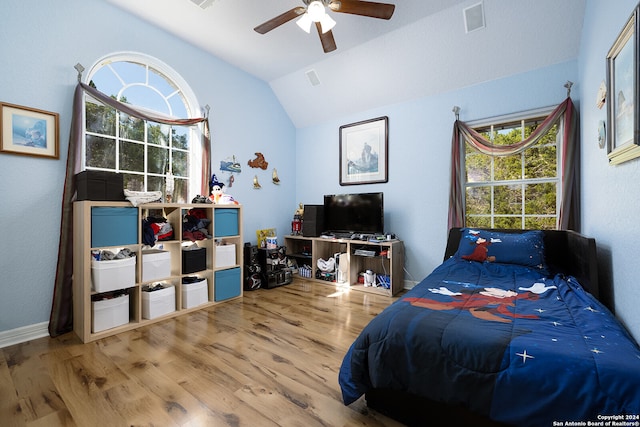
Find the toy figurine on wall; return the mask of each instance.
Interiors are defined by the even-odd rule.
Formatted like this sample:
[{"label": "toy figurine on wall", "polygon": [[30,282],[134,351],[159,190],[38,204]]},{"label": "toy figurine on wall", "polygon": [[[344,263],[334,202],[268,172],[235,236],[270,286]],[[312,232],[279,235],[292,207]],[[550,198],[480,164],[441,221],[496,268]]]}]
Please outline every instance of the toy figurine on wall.
[{"label": "toy figurine on wall", "polygon": [[235,154],[231,160],[220,160],[220,171],[224,174],[229,172],[229,177],[227,181],[228,183],[226,187],[231,188],[233,184],[235,179],[234,177],[234,173],[241,173],[241,167],[240,163],[236,161]]},{"label": "toy figurine on wall", "polygon": [[259,168],[263,170],[266,170],[268,166],[268,162],[266,160],[264,156],[261,152],[255,152],[256,158],[248,161],[248,165],[253,168]]},{"label": "toy figurine on wall", "polygon": [[253,188],[256,189],[260,189],[261,187],[260,183],[259,183],[257,175],[255,175],[253,179]]},{"label": "toy figurine on wall", "polygon": [[220,170],[224,172],[239,173],[241,172],[241,167],[240,163],[236,161],[235,155],[234,155],[231,160],[224,160],[220,161]]},{"label": "toy figurine on wall", "polygon": [[211,178],[210,185],[210,194],[209,199],[215,204],[239,204],[233,197],[224,193],[224,184],[219,181],[214,173]]}]

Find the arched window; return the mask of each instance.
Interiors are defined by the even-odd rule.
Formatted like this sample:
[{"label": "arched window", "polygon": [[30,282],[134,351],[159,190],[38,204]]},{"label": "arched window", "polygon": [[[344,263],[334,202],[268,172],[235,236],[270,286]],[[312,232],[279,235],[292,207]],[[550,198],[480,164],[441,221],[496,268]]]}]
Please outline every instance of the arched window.
[{"label": "arched window", "polygon": [[[189,201],[199,191],[200,163],[192,160],[200,157],[199,130],[194,126],[176,126],[151,122],[129,116],[86,95],[85,100],[85,136],[82,159],[82,168],[123,173],[125,189],[140,191],[161,191],[165,195],[167,179],[175,184],[172,201],[182,203]],[[97,61],[86,76],[86,81],[89,85],[119,101],[167,118],[192,118],[200,116],[199,105],[195,96],[187,84],[177,72],[157,59],[143,54],[127,52],[109,55]]]}]

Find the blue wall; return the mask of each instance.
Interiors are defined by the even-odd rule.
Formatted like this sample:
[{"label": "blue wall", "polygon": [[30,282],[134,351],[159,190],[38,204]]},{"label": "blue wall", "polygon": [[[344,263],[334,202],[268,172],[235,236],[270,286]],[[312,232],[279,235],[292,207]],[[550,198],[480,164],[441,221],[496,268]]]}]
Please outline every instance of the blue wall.
[{"label": "blue wall", "polygon": [[636,340],[640,342],[640,286],[637,281],[640,276],[640,265],[637,254],[640,244],[635,233],[640,230],[636,212],[640,204],[640,190],[637,185],[640,180],[640,158],[617,166],[609,166],[605,150],[598,148],[597,136],[598,122],[606,119],[606,106],[601,109],[596,108],[596,96],[600,83],[606,79],[606,55],[637,4],[637,0],[622,0],[614,2],[604,2],[596,0],[588,0],[579,59],[580,81],[579,93],[581,100],[581,132],[583,155],[583,232],[596,238],[599,249],[599,263],[603,273],[602,279],[613,284],[612,297],[616,314],[633,334]]},{"label": "blue wall", "polygon": [[[268,85],[264,82],[103,2],[78,0],[55,2],[36,0],[4,0],[0,9],[0,101],[59,113],[61,157],[56,160],[0,154],[1,237],[0,245],[0,332],[49,321],[58,249],[62,190],[64,180],[73,92],[78,78],[73,66],[79,62],[87,69],[103,56],[117,51],[137,51],[156,57],[180,73],[192,88],[202,106],[211,106],[210,121],[212,132],[212,165],[221,180],[224,176],[219,171],[220,160],[234,155],[243,165],[242,173],[236,176],[234,185],[226,190],[243,204],[245,241],[256,242],[255,229],[271,227],[283,232],[289,231],[295,205],[295,174],[294,155],[295,129]],[[251,169],[246,163],[261,151],[269,162],[269,170]],[[278,187],[271,183],[271,170],[276,167],[282,182]],[[262,190],[252,189],[252,179],[257,173]]]},{"label": "blue wall", "polygon": [[[597,148],[597,123],[606,117],[606,111],[595,108],[595,95],[605,75],[605,55],[636,4],[634,0],[607,2],[588,0],[580,54],[577,60],[411,102],[379,108],[296,131],[267,84],[104,3],[75,0],[53,3],[34,0],[5,0],[0,7],[0,101],[60,112],[61,159],[56,161],[0,154],[0,188],[2,235],[0,242],[0,332],[48,321],[57,253],[61,195],[73,90],[76,80],[74,64],[92,65],[96,59],[114,51],[133,50],[155,56],[181,73],[197,95],[200,103],[212,106],[213,166],[216,171],[220,160],[235,155],[244,167],[229,192],[244,204],[244,229],[247,241],[255,241],[255,229],[275,226],[281,236],[289,231],[291,216],[298,203],[319,204],[327,193],[384,191],[387,229],[406,241],[406,280],[419,281],[441,262],[446,238],[450,147],[454,104],[461,107],[461,120],[471,121],[534,108],[556,105],[565,98],[565,81],[574,81],[572,97],[581,114],[583,232],[597,238],[603,280],[613,284],[612,300],[617,314],[638,340],[640,336],[640,287],[636,285],[640,264],[636,260],[635,213],[640,197],[636,184],[640,174],[640,160],[613,167],[608,165],[605,151]],[[341,187],[338,178],[338,129],[342,125],[384,115],[389,117],[389,183]],[[263,152],[270,163],[269,171],[251,169],[245,164],[257,150]],[[270,183],[270,169],[276,167],[283,183],[277,187]],[[252,175],[258,174],[263,190],[251,190]],[[83,22],[79,15],[95,21]]]}]

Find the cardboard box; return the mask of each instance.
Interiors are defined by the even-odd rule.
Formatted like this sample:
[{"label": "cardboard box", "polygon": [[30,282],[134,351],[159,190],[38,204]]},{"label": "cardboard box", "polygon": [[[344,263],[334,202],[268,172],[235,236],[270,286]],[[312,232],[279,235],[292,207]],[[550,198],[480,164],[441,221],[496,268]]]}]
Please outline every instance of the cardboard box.
[{"label": "cardboard box", "polygon": [[175,287],[172,285],[165,285],[165,288],[149,292],[143,290],[141,293],[142,295],[142,317],[145,319],[151,319],[174,312],[176,310],[175,291]]},{"label": "cardboard box", "polygon": [[91,266],[92,288],[95,292],[101,293],[135,286],[135,274],[136,256],[129,258],[99,261],[92,258]]},{"label": "cardboard box", "polygon": [[92,332],[94,333],[109,329],[129,323],[129,295],[124,295],[119,297],[97,301],[92,301]]},{"label": "cardboard box", "polygon": [[221,267],[225,267],[232,266],[236,265],[236,244],[228,244],[226,245],[217,245],[215,248],[215,265],[217,268]]},{"label": "cardboard box", "polygon": [[142,251],[142,282],[147,282],[166,278],[171,276],[171,256],[169,252],[155,249],[151,250]]},{"label": "cardboard box", "polygon": [[138,209],[131,207],[91,207],[91,247],[120,246],[134,244],[138,244]]},{"label": "cardboard box", "polygon": [[189,283],[182,283],[182,307],[185,309],[191,308],[208,302],[208,282],[206,278],[205,278],[197,282]]}]

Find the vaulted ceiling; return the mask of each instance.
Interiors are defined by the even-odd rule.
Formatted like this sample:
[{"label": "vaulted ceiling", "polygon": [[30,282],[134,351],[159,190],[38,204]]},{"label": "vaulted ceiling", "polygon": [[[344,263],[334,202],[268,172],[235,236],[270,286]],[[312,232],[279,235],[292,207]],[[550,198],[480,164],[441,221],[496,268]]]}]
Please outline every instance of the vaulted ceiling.
[{"label": "vaulted ceiling", "polygon": [[[329,12],[336,23],[333,33],[338,50],[324,54],[317,32],[305,33],[292,20],[263,35],[253,31],[254,27],[284,12],[305,4],[300,0],[105,0],[195,45],[229,63],[269,83],[296,127],[303,127],[366,110],[435,94],[575,59],[578,55],[585,4],[584,0],[379,0],[396,5],[393,17],[389,21],[341,13]],[[486,27],[466,32],[464,9],[482,3]],[[306,73],[312,70],[319,81],[318,85],[312,85]],[[202,2],[209,5],[205,8],[197,5]]]}]

